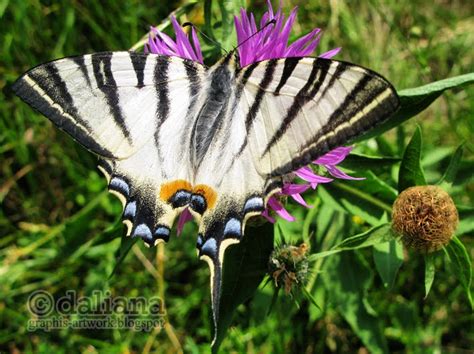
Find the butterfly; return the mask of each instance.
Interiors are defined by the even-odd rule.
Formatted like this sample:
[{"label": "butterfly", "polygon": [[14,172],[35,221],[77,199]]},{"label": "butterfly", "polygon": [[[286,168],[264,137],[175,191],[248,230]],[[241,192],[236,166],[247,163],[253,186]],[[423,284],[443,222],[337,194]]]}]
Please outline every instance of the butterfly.
[{"label": "butterfly", "polygon": [[199,225],[196,245],[199,257],[209,264],[211,276],[211,294],[214,322],[218,322],[222,271],[226,247],[241,242],[247,220],[263,212],[270,197],[281,189],[286,176],[340,145],[344,144],[385,120],[399,108],[399,99],[392,85],[377,73],[350,63],[313,57],[299,57],[265,60],[241,67],[234,50],[210,67],[179,57],[131,52],[105,52],[60,59],[33,68],[17,80],[13,87],[16,94],[99,158],[99,168],[107,178],[109,191],[118,196],[123,205],[123,221],[127,228],[127,235],[141,238],[149,246],[168,241],[175,218],[187,207]]}]

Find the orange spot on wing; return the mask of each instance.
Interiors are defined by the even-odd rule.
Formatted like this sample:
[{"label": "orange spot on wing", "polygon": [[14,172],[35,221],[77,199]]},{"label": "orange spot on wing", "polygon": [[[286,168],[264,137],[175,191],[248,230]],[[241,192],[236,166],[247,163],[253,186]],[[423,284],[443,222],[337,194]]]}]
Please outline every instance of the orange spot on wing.
[{"label": "orange spot on wing", "polygon": [[190,192],[192,191],[192,186],[188,181],[184,180],[174,180],[176,181],[169,182],[162,184],[160,191],[160,199],[166,202],[179,190],[186,190]]},{"label": "orange spot on wing", "polygon": [[195,186],[192,191],[196,194],[200,194],[206,199],[207,207],[208,209],[212,209],[215,205],[217,198],[217,193],[209,186],[202,184]]}]

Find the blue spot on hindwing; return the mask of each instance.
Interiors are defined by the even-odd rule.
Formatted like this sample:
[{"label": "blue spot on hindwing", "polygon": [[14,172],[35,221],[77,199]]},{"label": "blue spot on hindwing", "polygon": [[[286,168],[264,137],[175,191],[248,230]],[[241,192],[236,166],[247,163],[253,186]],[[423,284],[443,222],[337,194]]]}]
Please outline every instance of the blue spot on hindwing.
[{"label": "blue spot on hindwing", "polygon": [[190,202],[191,194],[189,191],[181,190],[179,190],[172,196],[170,202],[171,202],[173,207],[176,208],[181,207],[186,205]]},{"label": "blue spot on hindwing", "polygon": [[122,193],[124,196],[128,197],[130,192],[129,185],[122,179],[118,177],[114,177],[110,180],[109,187],[109,188],[117,191]]},{"label": "blue spot on hindwing", "polygon": [[224,229],[224,235],[231,235],[235,236],[240,237],[241,233],[241,221],[235,218],[232,218],[227,221],[227,222]]},{"label": "blue spot on hindwing", "polygon": [[141,225],[137,225],[132,235],[132,237],[140,237],[146,241],[148,243],[149,243],[153,241],[152,234],[149,227],[145,224],[139,224]]},{"label": "blue spot on hindwing", "polygon": [[170,230],[168,227],[164,226],[158,226],[155,231],[154,234],[154,239],[161,239],[165,241],[166,242],[168,242],[170,234]]},{"label": "blue spot on hindwing", "polygon": [[264,203],[262,198],[257,196],[256,197],[252,197],[247,200],[244,206],[244,213],[250,212],[253,211],[263,211],[264,209]]},{"label": "blue spot on hindwing", "polygon": [[123,213],[123,217],[129,219],[133,220],[134,216],[135,218],[136,210],[136,201],[131,201],[133,202],[129,202],[126,206]]},{"label": "blue spot on hindwing", "polygon": [[209,238],[202,246],[201,250],[201,254],[204,254],[210,256],[213,260],[217,255],[217,243],[215,239],[213,238]]},{"label": "blue spot on hindwing", "polygon": [[193,194],[191,197],[190,206],[192,209],[200,214],[203,214],[207,208],[207,204],[205,199],[202,195],[198,194]]}]

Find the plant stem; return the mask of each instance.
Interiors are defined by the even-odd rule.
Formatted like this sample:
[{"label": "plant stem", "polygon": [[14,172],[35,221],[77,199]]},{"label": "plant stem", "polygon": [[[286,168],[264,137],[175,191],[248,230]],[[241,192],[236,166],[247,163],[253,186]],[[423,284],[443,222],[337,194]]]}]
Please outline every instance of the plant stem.
[{"label": "plant stem", "polygon": [[366,201],[390,213],[392,212],[392,210],[391,206],[377,199],[366,193],[356,189],[356,188],[352,187],[337,181],[335,181],[330,185],[353,194]]}]

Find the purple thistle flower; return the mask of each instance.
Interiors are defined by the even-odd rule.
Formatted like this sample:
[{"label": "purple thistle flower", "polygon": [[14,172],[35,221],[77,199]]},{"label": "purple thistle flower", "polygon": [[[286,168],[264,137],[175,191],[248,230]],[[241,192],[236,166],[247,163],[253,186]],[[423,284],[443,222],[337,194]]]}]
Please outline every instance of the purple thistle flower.
[{"label": "purple thistle flower", "polygon": [[[267,0],[268,10],[263,15],[258,26],[252,13],[248,14],[245,9],[241,9],[240,17],[234,17],[241,68],[258,61],[280,58],[310,56],[318,46],[321,36],[321,31],[318,27],[289,45],[290,33],[296,19],[297,8],[294,8],[286,19],[280,6],[275,14],[271,2]],[[305,182],[301,183],[286,182],[279,193],[269,198],[266,209],[261,215],[274,224],[275,220],[270,214],[270,210],[274,211],[281,217],[289,221],[296,220],[283,206],[277,197],[281,196],[289,196],[297,202],[307,208],[311,208],[303,198],[301,194],[311,188],[315,190],[318,184],[331,183],[334,179],[359,180],[364,178],[351,177],[336,167],[351,151],[353,147],[339,147],[316,159],[313,164],[324,167],[332,178],[316,175],[311,167],[306,166],[294,171],[294,175]],[[199,41],[194,27],[191,31],[191,39],[183,30],[173,15],[171,20],[176,36],[176,41],[152,26],[148,42],[145,46],[145,52],[174,56],[192,60],[203,64],[203,58]],[[182,231],[185,223],[194,219],[187,208],[179,216],[177,230],[178,236]],[[319,55],[320,58],[330,58],[337,54],[341,48],[336,48]],[[274,24],[267,25],[271,20],[275,20]]]},{"label": "purple thistle flower", "polygon": [[176,37],[176,41],[164,33],[163,33],[154,27],[151,27],[148,42],[145,46],[145,52],[170,56],[175,56],[196,61],[203,64],[203,57],[199,41],[195,30],[193,27],[191,31],[192,42],[179,24],[174,16],[172,16],[171,20]]},{"label": "purple thistle flower", "polygon": [[[240,59],[240,63],[242,67],[258,61],[267,60],[277,58],[298,57],[311,55],[314,51],[319,43],[321,35],[321,30],[317,28],[289,45],[288,42],[291,30],[296,18],[298,8],[294,8],[286,21],[280,6],[276,14],[274,14],[271,2],[267,0],[268,11],[263,14],[260,23],[260,33],[253,14],[248,14],[245,9],[241,9],[240,18],[235,15],[234,20],[237,34],[238,48]],[[339,52],[341,48],[336,48],[320,55],[323,58],[331,58]],[[266,26],[270,20],[275,20],[275,24]]]}]

